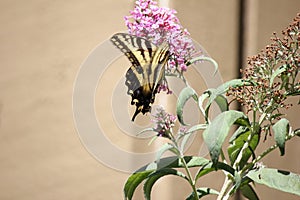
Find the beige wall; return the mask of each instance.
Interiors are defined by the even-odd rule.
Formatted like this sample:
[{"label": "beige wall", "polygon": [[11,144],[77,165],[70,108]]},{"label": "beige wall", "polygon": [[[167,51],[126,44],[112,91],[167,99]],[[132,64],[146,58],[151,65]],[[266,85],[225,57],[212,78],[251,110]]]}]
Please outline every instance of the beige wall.
[{"label": "beige wall", "polygon": [[[0,64],[0,92],[0,199],[73,199],[122,199],[122,188],[129,174],[117,171],[103,165],[93,158],[86,150],[80,141],[74,126],[72,108],[72,98],[73,84],[81,64],[95,46],[108,38],[114,33],[125,29],[122,18],[132,7],[132,1],[89,0],[85,1],[74,0],[70,1],[31,0],[23,1],[1,0],[0,5]],[[234,77],[235,69],[237,62],[237,47],[238,1],[234,0],[221,1],[215,0],[188,0],[184,1],[174,0],[170,5],[176,9],[182,24],[190,30],[192,37],[202,44],[212,57],[217,59],[224,81]],[[252,43],[248,46],[251,55],[268,43],[268,38],[273,31],[280,31],[289,23],[299,10],[300,4],[298,0],[282,1],[278,0],[250,1],[252,4],[247,7],[253,20],[248,28]],[[278,152],[274,152],[271,158],[265,161],[270,166],[278,167],[300,173],[299,168],[300,164],[297,154],[300,150],[298,145],[299,139],[289,142],[285,158],[280,158]],[[172,177],[158,184],[154,189],[154,199],[163,194],[165,199],[181,199],[189,190],[185,183],[175,184]],[[258,187],[262,199],[298,199],[294,196],[282,193],[263,187]],[[121,141],[117,135],[112,139],[118,144],[126,146],[129,139],[122,135]],[[205,182],[211,185],[219,178],[215,175],[211,177],[205,177]],[[294,125],[299,127],[298,113],[291,111],[294,116],[291,120]],[[198,147],[194,147],[189,152],[197,152]],[[139,191],[135,199],[142,199]],[[221,185],[220,181],[214,185]]]}]

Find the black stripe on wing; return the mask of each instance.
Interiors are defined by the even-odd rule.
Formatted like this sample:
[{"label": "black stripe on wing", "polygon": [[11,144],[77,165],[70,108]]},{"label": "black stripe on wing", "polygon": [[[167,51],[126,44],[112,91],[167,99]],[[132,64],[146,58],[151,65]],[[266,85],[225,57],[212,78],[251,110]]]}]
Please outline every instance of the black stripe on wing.
[{"label": "black stripe on wing", "polygon": [[136,37],[129,34],[123,33],[116,33],[110,39],[116,47],[118,47],[125,55],[136,69],[138,73],[142,73],[142,71],[141,66],[142,68],[145,63],[147,63],[151,62],[151,58],[153,57],[153,53],[155,53],[156,45],[155,47],[152,43],[145,39],[140,37]]}]

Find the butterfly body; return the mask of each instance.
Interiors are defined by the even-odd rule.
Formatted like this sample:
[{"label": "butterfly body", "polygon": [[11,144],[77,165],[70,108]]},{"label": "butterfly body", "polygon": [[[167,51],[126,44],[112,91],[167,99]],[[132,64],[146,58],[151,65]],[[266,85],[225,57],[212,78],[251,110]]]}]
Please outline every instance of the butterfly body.
[{"label": "butterfly body", "polygon": [[136,116],[140,113],[144,114],[151,111],[151,106],[154,102],[156,93],[157,93],[162,82],[164,77],[164,68],[169,58],[169,48],[167,44],[164,44],[158,47],[147,40],[143,38],[134,36],[124,33],[118,33],[113,35],[111,39],[112,43],[121,50],[130,61],[132,65],[126,72],[126,79],[125,84],[128,88],[127,94],[132,96],[131,104],[136,106],[136,110],[131,120],[134,121]]}]

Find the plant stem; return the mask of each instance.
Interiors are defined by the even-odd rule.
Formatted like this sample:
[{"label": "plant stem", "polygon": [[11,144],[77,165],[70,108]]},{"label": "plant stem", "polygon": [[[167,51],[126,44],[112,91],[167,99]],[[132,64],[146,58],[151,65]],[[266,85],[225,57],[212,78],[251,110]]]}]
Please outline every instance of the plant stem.
[{"label": "plant stem", "polygon": [[229,187],[232,183],[231,179],[228,178],[228,176],[226,176],[225,180],[219,195],[218,196],[217,200],[224,200],[229,198],[227,197],[225,198],[226,191],[227,191]]},{"label": "plant stem", "polygon": [[233,185],[224,197],[223,200],[225,200],[229,199],[230,195],[234,189],[235,188]]},{"label": "plant stem", "polygon": [[189,180],[189,182],[193,190],[194,195],[194,199],[197,200],[199,200],[197,193],[197,190],[195,185],[195,181],[193,179],[190,171],[185,160],[184,159],[183,155],[180,155],[180,159],[183,164]]},{"label": "plant stem", "polygon": [[181,151],[180,150],[179,146],[176,140],[173,135],[172,133],[171,135],[171,139],[175,147],[179,152],[179,153],[178,157],[179,155],[180,160],[182,163],[187,174],[188,180],[188,181],[190,184],[193,190],[194,196],[194,200],[199,200],[197,193],[197,190],[195,184],[196,184],[192,177],[191,173],[188,166],[187,165],[186,161],[185,161],[183,152]]}]

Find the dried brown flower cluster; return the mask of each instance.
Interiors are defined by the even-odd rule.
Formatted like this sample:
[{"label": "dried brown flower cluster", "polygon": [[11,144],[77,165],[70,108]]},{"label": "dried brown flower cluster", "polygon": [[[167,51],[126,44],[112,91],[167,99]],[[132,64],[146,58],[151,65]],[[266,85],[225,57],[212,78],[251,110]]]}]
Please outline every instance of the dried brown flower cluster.
[{"label": "dried brown flower cluster", "polygon": [[288,108],[293,105],[286,103],[286,99],[290,96],[295,96],[300,94],[300,83],[298,74],[300,66],[300,52],[299,48],[300,44],[300,12],[291,24],[282,32],[283,38],[278,38],[275,32],[273,37],[271,39],[272,43],[269,45],[257,55],[248,58],[248,65],[243,71],[242,69],[243,79],[249,84],[233,88],[228,91],[227,95],[232,97],[239,102],[245,108],[247,112],[251,111],[265,115],[267,120],[271,121],[281,115],[279,108]]}]

